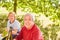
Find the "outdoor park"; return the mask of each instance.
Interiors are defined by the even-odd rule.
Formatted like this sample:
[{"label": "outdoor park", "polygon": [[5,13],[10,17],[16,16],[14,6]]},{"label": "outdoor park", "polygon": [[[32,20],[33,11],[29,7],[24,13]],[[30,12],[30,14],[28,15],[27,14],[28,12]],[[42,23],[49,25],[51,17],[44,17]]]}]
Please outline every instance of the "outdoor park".
[{"label": "outdoor park", "polygon": [[6,32],[7,23],[8,19],[8,16],[7,16],[9,12],[10,12],[14,11],[16,14],[16,18],[21,24],[21,28],[23,26],[24,22],[23,23],[23,18],[26,13],[30,13],[31,14],[35,17],[35,21],[33,21],[37,24],[41,31],[43,35],[44,39],[45,40],[60,40],[60,0],[0,0],[0,40],[2,36],[3,37],[7,36],[5,35],[9,33]]}]

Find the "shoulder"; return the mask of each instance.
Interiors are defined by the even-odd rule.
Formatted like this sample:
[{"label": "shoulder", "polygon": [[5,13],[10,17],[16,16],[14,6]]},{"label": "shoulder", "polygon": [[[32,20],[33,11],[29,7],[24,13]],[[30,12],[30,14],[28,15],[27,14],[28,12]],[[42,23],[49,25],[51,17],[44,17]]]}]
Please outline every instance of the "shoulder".
[{"label": "shoulder", "polygon": [[40,30],[40,29],[35,23],[34,26],[34,30]]},{"label": "shoulder", "polygon": [[24,26],[22,26],[22,30],[25,30],[27,28]]},{"label": "shoulder", "polygon": [[9,23],[11,21],[9,20],[6,22]]},{"label": "shoulder", "polygon": [[34,23],[34,27],[32,32],[34,33],[37,32],[37,33],[40,32],[40,28],[35,24]]},{"label": "shoulder", "polygon": [[20,22],[17,20],[15,20],[15,22]]},{"label": "shoulder", "polygon": [[15,23],[21,23],[17,20],[15,20]]}]

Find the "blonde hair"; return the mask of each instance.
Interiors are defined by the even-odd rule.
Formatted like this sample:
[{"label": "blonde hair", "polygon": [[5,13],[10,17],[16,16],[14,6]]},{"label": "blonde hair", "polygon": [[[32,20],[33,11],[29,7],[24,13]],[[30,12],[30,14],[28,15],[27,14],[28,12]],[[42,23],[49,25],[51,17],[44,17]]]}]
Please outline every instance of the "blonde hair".
[{"label": "blonde hair", "polygon": [[10,14],[13,14],[15,18],[15,12],[9,12],[8,16],[9,18]]}]

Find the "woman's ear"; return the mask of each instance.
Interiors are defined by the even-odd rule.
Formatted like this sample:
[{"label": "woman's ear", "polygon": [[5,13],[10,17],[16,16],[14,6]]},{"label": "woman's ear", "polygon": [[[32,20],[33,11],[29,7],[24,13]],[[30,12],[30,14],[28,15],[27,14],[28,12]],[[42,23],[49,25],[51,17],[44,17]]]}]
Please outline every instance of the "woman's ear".
[{"label": "woman's ear", "polygon": [[9,20],[9,17],[8,18]]}]

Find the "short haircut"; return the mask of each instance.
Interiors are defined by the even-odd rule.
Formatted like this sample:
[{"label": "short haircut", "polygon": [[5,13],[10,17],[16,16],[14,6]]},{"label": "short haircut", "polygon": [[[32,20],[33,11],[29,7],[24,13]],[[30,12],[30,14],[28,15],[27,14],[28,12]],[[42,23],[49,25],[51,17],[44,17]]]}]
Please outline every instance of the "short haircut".
[{"label": "short haircut", "polygon": [[28,13],[23,16],[25,17],[26,16],[30,16],[31,17],[33,21],[35,21],[35,17],[31,14]]},{"label": "short haircut", "polygon": [[8,16],[9,18],[10,14],[13,14],[15,18],[15,12],[9,12]]}]

